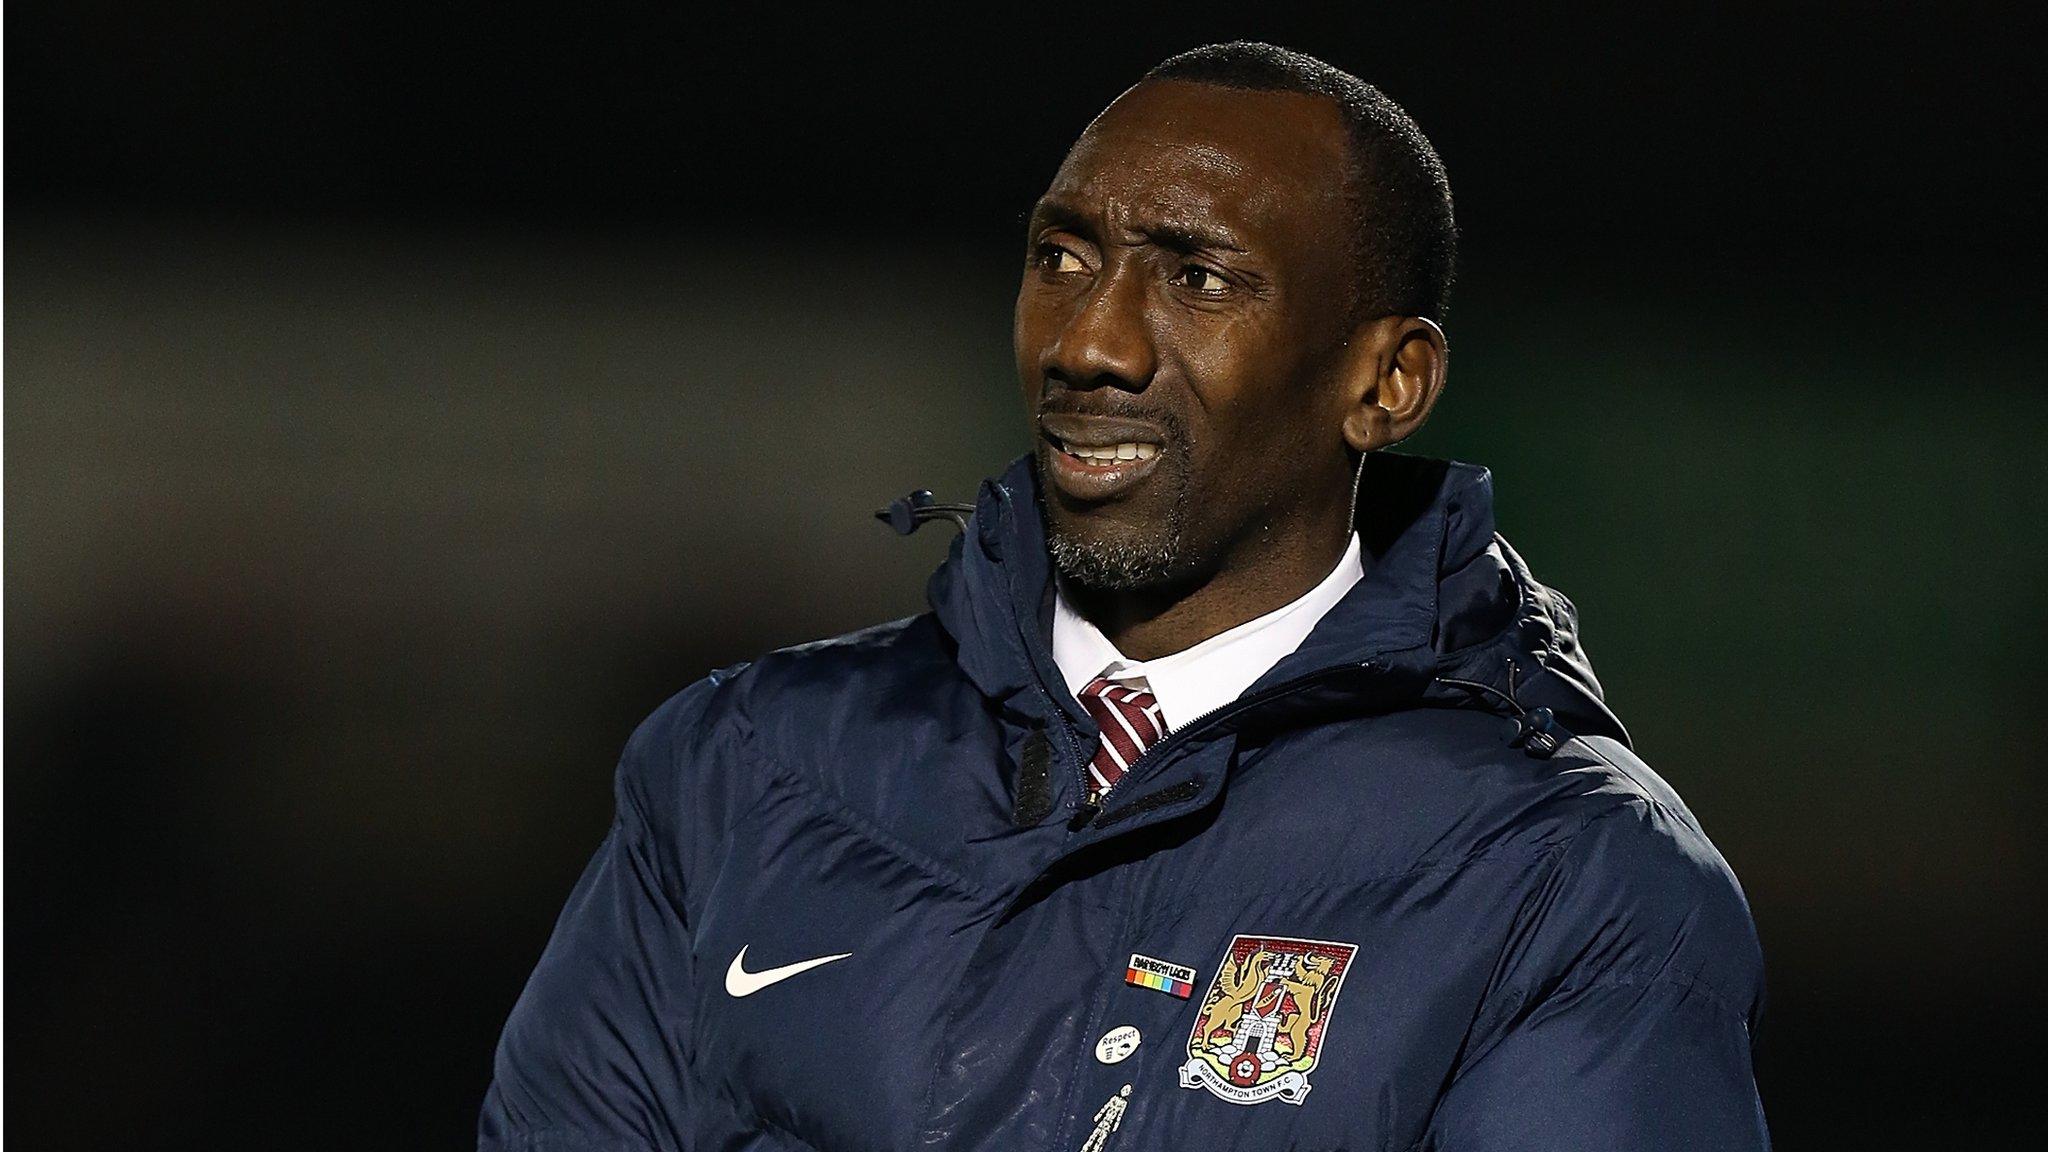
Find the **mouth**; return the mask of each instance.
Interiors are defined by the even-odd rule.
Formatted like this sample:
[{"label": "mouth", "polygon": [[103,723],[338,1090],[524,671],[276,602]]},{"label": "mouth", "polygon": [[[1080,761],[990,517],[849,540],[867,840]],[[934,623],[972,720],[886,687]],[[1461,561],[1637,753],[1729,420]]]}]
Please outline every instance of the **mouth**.
[{"label": "mouth", "polygon": [[1039,432],[1050,450],[1045,453],[1047,473],[1055,487],[1070,498],[1084,502],[1100,502],[1126,495],[1155,470],[1167,450],[1162,434],[1152,426],[1127,420],[1066,414],[1048,414],[1041,419]]}]

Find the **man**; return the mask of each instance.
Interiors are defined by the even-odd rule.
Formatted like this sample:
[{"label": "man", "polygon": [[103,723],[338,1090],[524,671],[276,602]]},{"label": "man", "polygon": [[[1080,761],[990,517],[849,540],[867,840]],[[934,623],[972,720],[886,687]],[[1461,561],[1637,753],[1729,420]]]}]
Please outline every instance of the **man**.
[{"label": "man", "polygon": [[[480,1128],[485,1149],[1398,1149],[1765,1148],[1749,1060],[1761,961],[1741,890],[1680,799],[1631,752],[1577,643],[1575,614],[1494,532],[1483,470],[1380,452],[1419,428],[1442,390],[1454,230],[1444,169],[1412,121],[1376,90],[1316,60],[1265,45],[1231,44],[1174,57],[1116,100],[1077,141],[1031,218],[1014,341],[1035,450],[983,488],[920,616],[721,671],[666,703],[634,734],[618,770],[616,823],[577,887],[504,1034]],[[925,499],[893,509],[905,527],[948,510]]]}]

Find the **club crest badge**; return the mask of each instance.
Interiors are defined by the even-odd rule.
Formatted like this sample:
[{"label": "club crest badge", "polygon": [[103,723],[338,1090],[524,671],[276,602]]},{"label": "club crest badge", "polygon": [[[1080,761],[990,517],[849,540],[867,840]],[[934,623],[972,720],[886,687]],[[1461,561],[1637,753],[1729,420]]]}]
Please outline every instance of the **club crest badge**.
[{"label": "club crest badge", "polygon": [[1357,950],[1354,944],[1289,938],[1237,935],[1211,981],[1188,1042],[1188,1059],[1178,1071],[1182,1088],[1203,1088],[1229,1103],[1252,1105],[1276,1099],[1299,1106],[1312,1088],[1308,1076],[1316,1066],[1344,977]]}]

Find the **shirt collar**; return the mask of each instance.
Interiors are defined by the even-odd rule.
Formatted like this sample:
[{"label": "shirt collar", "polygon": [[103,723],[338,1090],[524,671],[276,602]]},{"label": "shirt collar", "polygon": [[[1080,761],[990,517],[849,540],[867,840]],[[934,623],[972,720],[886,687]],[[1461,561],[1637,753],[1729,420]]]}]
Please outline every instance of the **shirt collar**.
[{"label": "shirt collar", "polygon": [[1324,579],[1295,601],[1178,652],[1148,661],[1132,661],[1123,656],[1100,630],[1077,611],[1056,584],[1052,637],[1053,657],[1069,690],[1075,694],[1098,676],[1125,681],[1143,679],[1157,700],[1168,729],[1173,729],[1233,701],[1302,642],[1326,614],[1363,576],[1361,541],[1354,531],[1342,557]]}]

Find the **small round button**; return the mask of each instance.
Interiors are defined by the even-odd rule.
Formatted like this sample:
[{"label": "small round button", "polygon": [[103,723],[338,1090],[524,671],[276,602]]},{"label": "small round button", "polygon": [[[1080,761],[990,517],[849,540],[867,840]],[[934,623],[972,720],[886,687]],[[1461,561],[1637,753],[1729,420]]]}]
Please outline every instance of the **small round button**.
[{"label": "small round button", "polygon": [[1112,1029],[1104,1034],[1098,1042],[1095,1052],[1098,1061],[1105,1064],[1116,1064],[1128,1058],[1141,1044],[1141,1034],[1135,1026],[1123,1025]]}]

